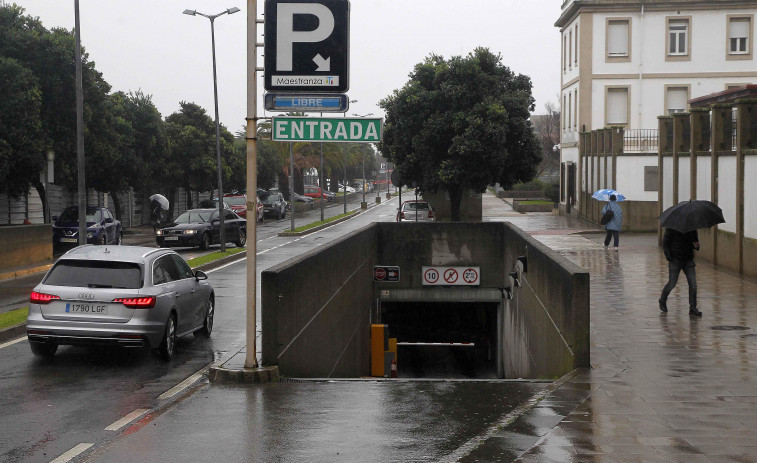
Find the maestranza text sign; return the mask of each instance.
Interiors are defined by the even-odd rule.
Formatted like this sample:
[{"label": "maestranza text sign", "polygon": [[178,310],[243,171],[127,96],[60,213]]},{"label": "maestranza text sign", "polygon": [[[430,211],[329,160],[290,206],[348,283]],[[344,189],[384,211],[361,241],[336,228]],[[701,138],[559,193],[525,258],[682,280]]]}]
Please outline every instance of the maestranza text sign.
[{"label": "maestranza text sign", "polygon": [[320,118],[290,117],[272,117],[272,140],[279,141],[299,142],[303,141],[316,142],[350,142],[377,143],[381,141],[383,120],[379,118]]}]

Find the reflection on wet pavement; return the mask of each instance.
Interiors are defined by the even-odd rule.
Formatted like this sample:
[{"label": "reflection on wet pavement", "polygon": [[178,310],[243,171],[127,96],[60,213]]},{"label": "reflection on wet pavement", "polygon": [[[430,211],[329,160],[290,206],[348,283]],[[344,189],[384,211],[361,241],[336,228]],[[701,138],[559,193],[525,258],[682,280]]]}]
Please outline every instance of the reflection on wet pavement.
[{"label": "reflection on wet pavement", "polygon": [[461,461],[581,462],[586,461],[618,462],[723,461],[757,462],[757,335],[757,299],[757,282],[719,269],[701,259],[697,260],[698,303],[703,319],[688,317],[687,284],[682,278],[668,300],[669,313],[660,313],[656,302],[667,279],[667,265],[655,235],[622,233],[619,252],[603,249],[604,233],[569,235],[569,229],[588,230],[593,226],[546,214],[492,219],[509,220],[591,273],[591,370],[581,372],[524,415],[490,439]]}]

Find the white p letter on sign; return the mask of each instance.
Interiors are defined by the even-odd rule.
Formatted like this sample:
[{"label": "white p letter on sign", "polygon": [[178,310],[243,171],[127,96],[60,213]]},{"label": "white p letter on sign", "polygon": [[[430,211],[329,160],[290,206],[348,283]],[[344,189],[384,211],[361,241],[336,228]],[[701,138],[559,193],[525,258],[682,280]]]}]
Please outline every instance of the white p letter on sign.
[{"label": "white p letter on sign", "polygon": [[[329,37],[334,30],[334,17],[330,9],[322,4],[314,3],[279,3],[277,11],[277,25],[276,38],[277,42],[276,57],[276,71],[292,71],[293,65],[293,43],[313,43],[322,41]],[[319,22],[318,27],[312,31],[294,31],[294,14],[308,14],[316,16]]]}]

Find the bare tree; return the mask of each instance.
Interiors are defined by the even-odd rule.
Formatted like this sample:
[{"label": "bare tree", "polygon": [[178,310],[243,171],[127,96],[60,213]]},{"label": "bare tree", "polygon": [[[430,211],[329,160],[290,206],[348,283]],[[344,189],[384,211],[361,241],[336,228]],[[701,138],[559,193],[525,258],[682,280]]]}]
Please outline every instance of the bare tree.
[{"label": "bare tree", "polygon": [[542,161],[539,165],[537,171],[537,178],[545,174],[550,173],[556,174],[559,172],[560,154],[558,147],[560,140],[560,112],[555,103],[548,101],[544,106],[545,114],[539,115],[533,115],[531,118],[534,130],[541,144],[542,152]]}]

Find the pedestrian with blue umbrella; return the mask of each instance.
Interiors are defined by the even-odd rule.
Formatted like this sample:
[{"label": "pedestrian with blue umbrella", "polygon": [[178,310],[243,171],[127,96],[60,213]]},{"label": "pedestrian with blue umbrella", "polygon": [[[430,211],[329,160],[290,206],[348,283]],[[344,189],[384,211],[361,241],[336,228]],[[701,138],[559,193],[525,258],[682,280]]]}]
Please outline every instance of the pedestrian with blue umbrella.
[{"label": "pedestrian with blue umbrella", "polygon": [[626,200],[624,195],[612,189],[605,189],[596,191],[591,197],[603,201],[608,201],[608,204],[604,206],[601,212],[602,216],[600,224],[605,225],[606,235],[604,242],[605,249],[609,249],[609,245],[612,239],[615,251],[619,251],[619,234],[622,227],[623,212],[621,208],[616,202]]}]

